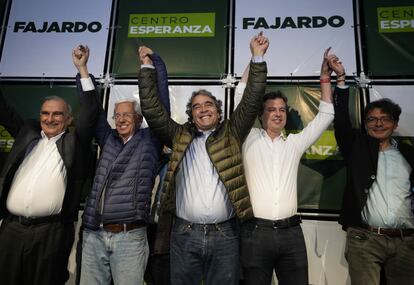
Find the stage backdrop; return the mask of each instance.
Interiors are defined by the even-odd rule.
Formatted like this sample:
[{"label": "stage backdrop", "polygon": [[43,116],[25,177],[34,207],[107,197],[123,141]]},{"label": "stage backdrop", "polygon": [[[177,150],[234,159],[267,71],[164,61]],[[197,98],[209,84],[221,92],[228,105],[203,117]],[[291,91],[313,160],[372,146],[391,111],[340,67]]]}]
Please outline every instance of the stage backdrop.
[{"label": "stage backdrop", "polygon": [[411,0],[384,0],[380,1],[363,1],[364,5],[365,34],[367,43],[368,71],[369,75],[378,76],[403,75],[414,75],[414,2]]},{"label": "stage backdrop", "polygon": [[265,56],[268,63],[269,76],[318,76],[324,50],[330,46],[333,52],[337,54],[346,65],[348,74],[352,74],[356,69],[353,11],[352,0],[294,0],[290,1],[278,0],[236,0],[235,35],[235,56],[234,65],[236,74],[241,75],[250,56],[250,51],[246,44],[252,36],[261,31],[270,39],[271,46]]},{"label": "stage backdrop", "polygon": [[383,98],[389,98],[398,104],[399,104],[402,109],[402,111],[398,125],[398,127],[395,132],[395,136],[410,137],[414,137],[414,109],[412,108],[414,93],[414,86],[406,85],[402,86],[388,85],[374,85],[369,89],[370,97],[370,101],[377,100]]},{"label": "stage backdrop", "polygon": [[[174,86],[169,87],[170,98],[171,114],[171,118],[179,123],[183,123],[187,122],[186,105],[193,92],[200,89],[205,89],[209,91],[220,100],[224,103],[225,93],[225,89],[220,86],[210,86],[212,85],[204,86]],[[138,87],[133,85],[116,85],[111,88],[108,110],[107,118],[112,127],[115,127],[113,119],[112,119],[114,107],[114,102],[115,102],[124,98],[133,98],[139,101],[139,96]],[[143,123],[141,127],[149,127],[144,117]]]},{"label": "stage backdrop", "polygon": [[6,0],[0,0],[0,24],[2,24],[4,19],[5,11]]},{"label": "stage backdrop", "polygon": [[108,30],[112,4],[112,0],[61,0],[57,1],[51,0],[13,0],[6,29],[6,35],[0,63],[0,76],[5,77],[73,77],[75,70],[72,63],[71,54],[73,48],[81,43],[89,46],[91,50],[91,58],[89,62],[89,71],[99,77],[102,77],[107,48]]},{"label": "stage backdrop", "polygon": [[[218,77],[225,72],[226,60],[228,21],[228,1],[218,0],[212,0],[206,1],[202,0],[182,1],[161,0],[155,1],[151,0],[135,1],[120,0],[117,12],[118,23],[116,27],[116,38],[112,71],[114,77],[130,77],[135,78],[138,69],[137,48],[141,45],[147,45],[162,56],[165,61],[169,71],[169,75],[173,77],[190,77],[194,78],[207,77]],[[248,47],[248,41],[244,44]]]}]

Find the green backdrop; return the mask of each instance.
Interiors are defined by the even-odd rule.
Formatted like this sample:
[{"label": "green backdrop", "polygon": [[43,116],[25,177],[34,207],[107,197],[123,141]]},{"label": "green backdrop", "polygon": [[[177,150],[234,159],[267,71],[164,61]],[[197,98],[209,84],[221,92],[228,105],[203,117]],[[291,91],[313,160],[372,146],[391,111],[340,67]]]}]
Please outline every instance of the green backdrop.
[{"label": "green backdrop", "polygon": [[[146,45],[161,55],[165,62],[168,68],[169,76],[174,77],[190,77],[194,78],[201,77],[218,77],[225,72],[226,62],[226,53],[228,29],[228,1],[216,0],[202,1],[198,0],[188,1],[181,0],[172,2],[167,0],[150,1],[152,0],[140,1],[120,0],[117,16],[118,22],[116,32],[116,38],[113,56],[112,74],[116,77],[129,77],[136,78],[139,65],[137,54],[137,48],[141,45]],[[197,37],[193,35],[180,37],[166,37],[162,34],[157,37],[128,37],[128,28],[130,20],[130,15],[138,15],[135,17],[145,17],[146,14],[159,14],[160,21],[170,16],[175,13],[215,13],[215,32],[213,37],[209,36],[203,36]]]},{"label": "green backdrop", "polygon": [[[366,38],[368,74],[375,76],[413,75],[414,75],[414,1],[400,0],[384,0],[382,1],[364,1],[365,36]],[[407,27],[403,28],[398,26],[404,26],[411,19],[413,27]],[[381,21],[383,25],[381,29]]]}]

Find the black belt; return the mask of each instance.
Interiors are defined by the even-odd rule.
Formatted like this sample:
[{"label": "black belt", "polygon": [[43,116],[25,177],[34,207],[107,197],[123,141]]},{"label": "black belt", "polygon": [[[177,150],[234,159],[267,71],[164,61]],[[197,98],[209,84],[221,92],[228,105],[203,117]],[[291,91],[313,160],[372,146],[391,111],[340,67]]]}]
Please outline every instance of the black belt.
[{"label": "black belt", "polygon": [[295,215],[284,219],[274,220],[270,220],[258,218],[252,218],[252,219],[248,221],[251,222],[255,224],[260,227],[270,228],[277,229],[290,228],[288,227],[298,226],[301,222],[301,218],[299,215]]},{"label": "black belt", "polygon": [[27,226],[36,225],[53,222],[60,221],[61,221],[61,214],[51,215],[52,216],[38,217],[30,217],[18,216],[10,214],[7,219],[10,221],[17,222],[23,225]]},{"label": "black belt", "polygon": [[196,230],[205,232],[214,231],[220,231],[224,225],[225,226],[230,225],[231,227],[235,227],[237,226],[237,222],[235,218],[232,218],[226,221],[218,223],[208,223],[204,224],[200,223],[195,223],[176,217],[176,221],[175,222],[181,225],[183,225],[193,230]]},{"label": "black belt", "polygon": [[375,233],[379,235],[383,235],[391,237],[402,237],[414,235],[414,229],[405,229],[389,228],[385,228],[377,227],[366,226],[363,228],[371,232]]}]

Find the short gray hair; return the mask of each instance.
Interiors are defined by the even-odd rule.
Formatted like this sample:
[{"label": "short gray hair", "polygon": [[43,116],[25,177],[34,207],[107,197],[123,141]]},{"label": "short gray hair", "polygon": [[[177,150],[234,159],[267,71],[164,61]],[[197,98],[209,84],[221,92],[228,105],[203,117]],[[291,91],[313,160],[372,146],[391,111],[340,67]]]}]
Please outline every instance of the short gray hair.
[{"label": "short gray hair", "polygon": [[142,114],[139,102],[133,98],[121,98],[114,102],[114,108],[113,115],[115,115],[117,105],[121,103],[132,103],[133,105],[134,110],[138,115],[142,116]]},{"label": "short gray hair", "polygon": [[60,101],[64,102],[66,109],[67,112],[70,117],[72,114],[72,108],[70,104],[64,99],[61,97],[54,95],[50,95],[52,96],[47,96],[42,99],[41,105],[42,107],[44,103],[48,101]]}]

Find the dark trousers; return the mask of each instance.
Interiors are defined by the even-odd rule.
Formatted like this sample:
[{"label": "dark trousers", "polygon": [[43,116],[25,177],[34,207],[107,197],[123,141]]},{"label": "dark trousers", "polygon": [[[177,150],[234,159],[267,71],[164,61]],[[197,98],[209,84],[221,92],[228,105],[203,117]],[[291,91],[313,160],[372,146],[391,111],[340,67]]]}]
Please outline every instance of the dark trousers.
[{"label": "dark trousers", "polygon": [[150,254],[144,276],[144,280],[146,284],[151,285],[170,285],[170,256],[169,251],[165,251],[167,252],[162,254],[155,252],[155,242],[158,224],[154,223],[149,223],[147,226],[147,232],[148,242],[150,250]]},{"label": "dark trousers", "polygon": [[158,254],[156,255],[151,255],[148,260],[146,271],[144,277],[146,284],[151,285],[171,285],[170,278],[170,254]]},{"label": "dark trousers", "polygon": [[177,218],[173,227],[171,238],[171,283],[174,285],[192,285],[199,284],[212,285],[223,284],[230,285],[239,283],[239,240],[238,236],[237,223],[235,219],[230,220],[226,222],[217,224],[196,224]]},{"label": "dark trousers", "polygon": [[[345,254],[348,264],[349,272],[351,279],[352,285],[370,285],[385,284],[384,280],[384,276],[381,276],[381,268],[383,268],[387,285],[391,285],[414,284],[414,235],[410,235],[403,237],[392,237],[371,232],[364,229],[353,227],[347,228],[347,240]],[[380,284],[380,277],[382,281]]]},{"label": "dark trousers", "polygon": [[74,227],[73,223],[66,224],[56,221],[33,225],[23,225],[16,221],[12,221],[4,219],[0,228],[0,276],[1,284],[14,285],[56,285],[63,284],[69,279],[69,273],[67,269],[68,260],[74,239]]},{"label": "dark trousers", "polygon": [[306,248],[302,230],[299,225],[283,228],[270,227],[259,225],[251,220],[242,224],[241,237],[241,252],[243,284],[248,285],[252,284],[257,285],[263,284],[270,285],[272,280],[273,270],[275,270],[278,280],[278,284],[283,285],[308,285],[308,268]]}]

